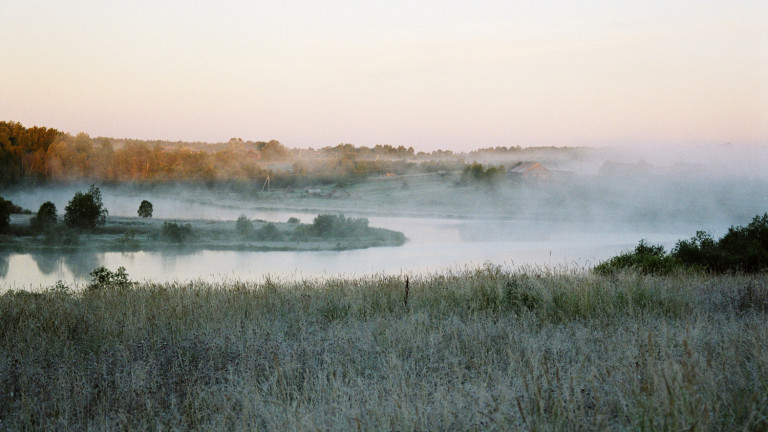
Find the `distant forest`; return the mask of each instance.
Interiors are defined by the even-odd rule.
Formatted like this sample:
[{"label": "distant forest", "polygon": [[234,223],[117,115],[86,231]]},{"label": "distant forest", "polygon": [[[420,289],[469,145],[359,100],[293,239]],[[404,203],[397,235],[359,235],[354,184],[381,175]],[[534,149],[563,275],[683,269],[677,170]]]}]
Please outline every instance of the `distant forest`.
[{"label": "distant forest", "polygon": [[[466,155],[440,150],[429,153],[415,153],[412,147],[377,145],[372,148],[344,144],[318,149],[288,149],[276,140],[255,142],[234,138],[225,143],[177,142],[106,138],[102,137],[93,138],[84,133],[73,135],[50,128],[36,126],[27,128],[17,122],[0,121],[0,186],[29,183],[84,181],[119,182],[180,182],[269,181],[275,186],[301,186],[312,183],[328,183],[359,180],[377,174],[418,172],[434,172],[440,170],[462,170],[465,166],[464,158],[476,156],[482,153],[513,153],[521,151],[520,147],[499,147],[479,150]],[[573,149],[540,148],[559,151]]]}]

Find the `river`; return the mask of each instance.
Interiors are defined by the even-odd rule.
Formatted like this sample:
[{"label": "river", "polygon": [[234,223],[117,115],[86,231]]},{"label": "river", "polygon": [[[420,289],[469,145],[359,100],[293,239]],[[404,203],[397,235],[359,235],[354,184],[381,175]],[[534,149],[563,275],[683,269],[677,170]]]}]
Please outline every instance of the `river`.
[{"label": "river", "polygon": [[[689,237],[691,233],[675,233],[614,228],[610,229],[549,222],[505,220],[464,220],[436,218],[396,217],[369,217],[370,225],[404,232],[408,240],[402,247],[382,247],[344,251],[294,252],[206,251],[189,252],[77,253],[45,253],[27,254],[0,252],[0,289],[37,289],[53,285],[59,280],[69,285],[82,285],[88,282],[90,272],[99,265],[114,270],[123,265],[132,280],[165,282],[195,280],[217,281],[232,280],[263,280],[267,277],[294,280],[306,278],[387,274],[433,273],[479,266],[488,263],[510,268],[525,266],[580,269],[590,267],[599,261],[634,247],[641,238],[670,247],[677,239]],[[306,222],[311,221],[315,214],[296,212],[249,212],[248,217],[278,222],[297,217]],[[206,208],[203,214],[212,217],[234,220],[242,211],[238,209]]]}]

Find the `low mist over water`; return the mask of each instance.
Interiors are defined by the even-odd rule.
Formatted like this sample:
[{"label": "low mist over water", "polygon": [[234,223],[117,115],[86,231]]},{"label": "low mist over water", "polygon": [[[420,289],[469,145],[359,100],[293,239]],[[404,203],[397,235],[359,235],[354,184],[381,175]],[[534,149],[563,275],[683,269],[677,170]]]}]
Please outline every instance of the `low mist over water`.
[{"label": "low mist over water", "polygon": [[[407,160],[392,159],[389,171],[359,179],[325,183],[308,176],[308,186],[274,187],[267,181],[220,183],[118,183],[100,184],[104,206],[112,217],[136,217],[139,203],[148,199],[153,205],[153,219],[174,221],[207,220],[227,221],[228,230],[234,230],[236,218],[280,224],[292,219],[309,224],[319,214],[340,214],[369,220],[370,226],[402,232],[408,240],[403,246],[340,250],[308,251],[199,250],[181,246],[160,251],[100,252],[83,247],[73,250],[40,250],[33,253],[0,251],[0,283],[12,287],[36,287],[50,285],[59,280],[86,284],[93,268],[124,266],[132,279],[157,281],[284,278],[293,279],[322,276],[437,272],[489,263],[506,267],[539,266],[589,269],[597,263],[634,247],[641,239],[670,248],[702,229],[719,238],[733,225],[743,225],[768,210],[768,160],[764,147],[713,146],[674,151],[617,149],[488,149],[463,155],[425,155]],[[87,189],[89,183],[58,183],[45,186],[7,188],[2,195],[17,205],[33,210],[50,200],[61,213],[75,192]],[[295,173],[299,165],[281,164],[279,169]],[[29,216],[13,216],[17,221]]]},{"label": "low mist over water", "polygon": [[[123,265],[134,280],[174,281],[194,279],[221,280],[225,279],[260,280],[267,276],[282,279],[298,279],[310,277],[332,277],[345,275],[430,273],[491,263],[508,267],[535,266],[589,268],[600,260],[632,247],[640,237],[670,247],[684,233],[640,232],[585,232],[563,231],[553,224],[537,233],[529,231],[531,223],[519,223],[515,221],[489,221],[379,217],[370,219],[373,225],[403,231],[409,239],[404,246],[344,251],[266,252],[235,251],[70,253],[63,256],[59,253],[15,254],[0,255],[5,267],[0,267],[0,276],[5,283],[21,287],[53,284],[58,280],[87,282],[91,271],[99,265],[114,269]],[[496,236],[488,231],[489,224],[495,226]]]}]

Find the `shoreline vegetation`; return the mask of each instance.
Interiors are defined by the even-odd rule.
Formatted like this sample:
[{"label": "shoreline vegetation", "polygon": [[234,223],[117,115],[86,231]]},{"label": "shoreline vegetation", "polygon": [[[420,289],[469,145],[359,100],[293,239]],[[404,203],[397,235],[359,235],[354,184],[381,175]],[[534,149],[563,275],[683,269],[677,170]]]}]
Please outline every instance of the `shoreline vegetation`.
[{"label": "shoreline vegetation", "polygon": [[429,275],[375,276],[287,282],[267,278],[260,282],[220,282],[133,283],[123,269],[94,271],[92,285],[76,291],[60,283],[41,292],[9,291],[0,295],[0,421],[5,430],[51,430],[516,430],[767,430],[768,420],[768,273],[713,275],[694,270],[655,276],[626,269],[608,274],[530,269],[511,271],[490,265],[474,269]]},{"label": "shoreline vegetation", "polygon": [[343,250],[402,245],[406,240],[402,233],[381,228],[368,227],[366,219],[346,218],[342,215],[317,215],[321,220],[325,219],[340,225],[335,232],[328,228],[324,231],[317,230],[315,224],[304,224],[297,221],[275,223],[258,220],[248,220],[249,228],[239,229],[237,221],[205,220],[169,220],[134,217],[107,217],[104,225],[88,230],[78,230],[59,225],[37,232],[30,228],[30,215],[13,215],[6,235],[0,235],[0,249],[15,252],[89,250],[103,252],[124,252],[178,250],[232,250],[255,251],[298,251]]}]

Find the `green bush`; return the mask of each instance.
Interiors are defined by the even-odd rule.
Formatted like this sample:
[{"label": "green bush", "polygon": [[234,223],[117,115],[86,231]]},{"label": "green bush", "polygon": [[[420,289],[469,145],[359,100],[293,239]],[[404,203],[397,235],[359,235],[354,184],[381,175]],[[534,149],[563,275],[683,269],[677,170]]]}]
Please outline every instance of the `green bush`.
[{"label": "green bush", "polygon": [[119,267],[115,273],[102,266],[95,269],[90,273],[91,279],[91,283],[87,288],[90,290],[95,290],[107,288],[128,288],[132,282],[129,279],[124,267]]},{"label": "green bush", "polygon": [[731,227],[726,234],[718,243],[723,259],[720,268],[714,268],[719,271],[734,271],[755,272],[768,268],[768,212],[761,216],[755,216],[751,222],[745,227]]},{"label": "green bush", "polygon": [[281,240],[282,237],[277,227],[273,223],[268,223],[256,231],[256,237],[260,240],[277,241]]},{"label": "green bush", "polygon": [[313,226],[304,224],[302,225],[298,225],[294,230],[291,235],[291,239],[295,241],[305,241],[309,240],[314,237],[314,233]]},{"label": "green bush", "polygon": [[324,237],[347,237],[358,236],[366,234],[369,228],[369,221],[365,218],[347,218],[343,215],[329,215],[318,215],[314,220],[312,226],[312,230],[315,236]]},{"label": "green bush", "polygon": [[697,231],[695,236],[688,240],[680,240],[668,255],[661,246],[649,246],[643,239],[634,251],[617,256],[596,266],[595,271],[602,274],[625,268],[634,268],[644,273],[659,274],[667,274],[677,268],[682,268],[720,273],[742,272],[753,273],[768,269],[768,213],[761,216],[755,216],[747,226],[730,227],[726,235],[716,241],[707,232]]},{"label": "green bush", "polygon": [[49,201],[47,201],[41,205],[36,215],[30,219],[30,225],[32,229],[39,232],[55,226],[58,222],[57,210],[55,204]]},{"label": "green bush", "polygon": [[190,224],[180,224],[173,222],[164,222],[161,231],[161,237],[169,242],[178,243],[183,243],[192,237],[192,229]]},{"label": "green bush", "polygon": [[245,215],[241,215],[236,222],[236,229],[240,234],[245,235],[250,235],[253,230],[253,224]]},{"label": "green bush", "polygon": [[690,240],[679,241],[671,254],[688,265],[697,265],[709,271],[720,273],[737,271],[750,272],[757,272],[768,268],[768,213],[761,216],[755,216],[747,226],[730,227],[727,233],[716,243],[709,234],[700,231]]},{"label": "green bush", "polygon": [[486,169],[479,163],[475,162],[465,166],[462,172],[460,183],[466,185],[470,183],[483,183],[493,185],[506,175],[506,171],[503,165],[497,167],[491,166]]},{"label": "green bush", "polygon": [[609,274],[621,269],[632,269],[649,274],[668,274],[677,268],[682,267],[682,263],[678,259],[666,254],[662,245],[649,245],[643,238],[633,251],[619,255],[599,264],[595,267],[595,271],[601,274]]},{"label": "green bush", "polygon": [[101,192],[95,185],[91,185],[87,193],[77,192],[65,208],[64,222],[68,226],[74,228],[87,229],[91,229],[105,224],[108,211],[103,205],[102,201]]}]

